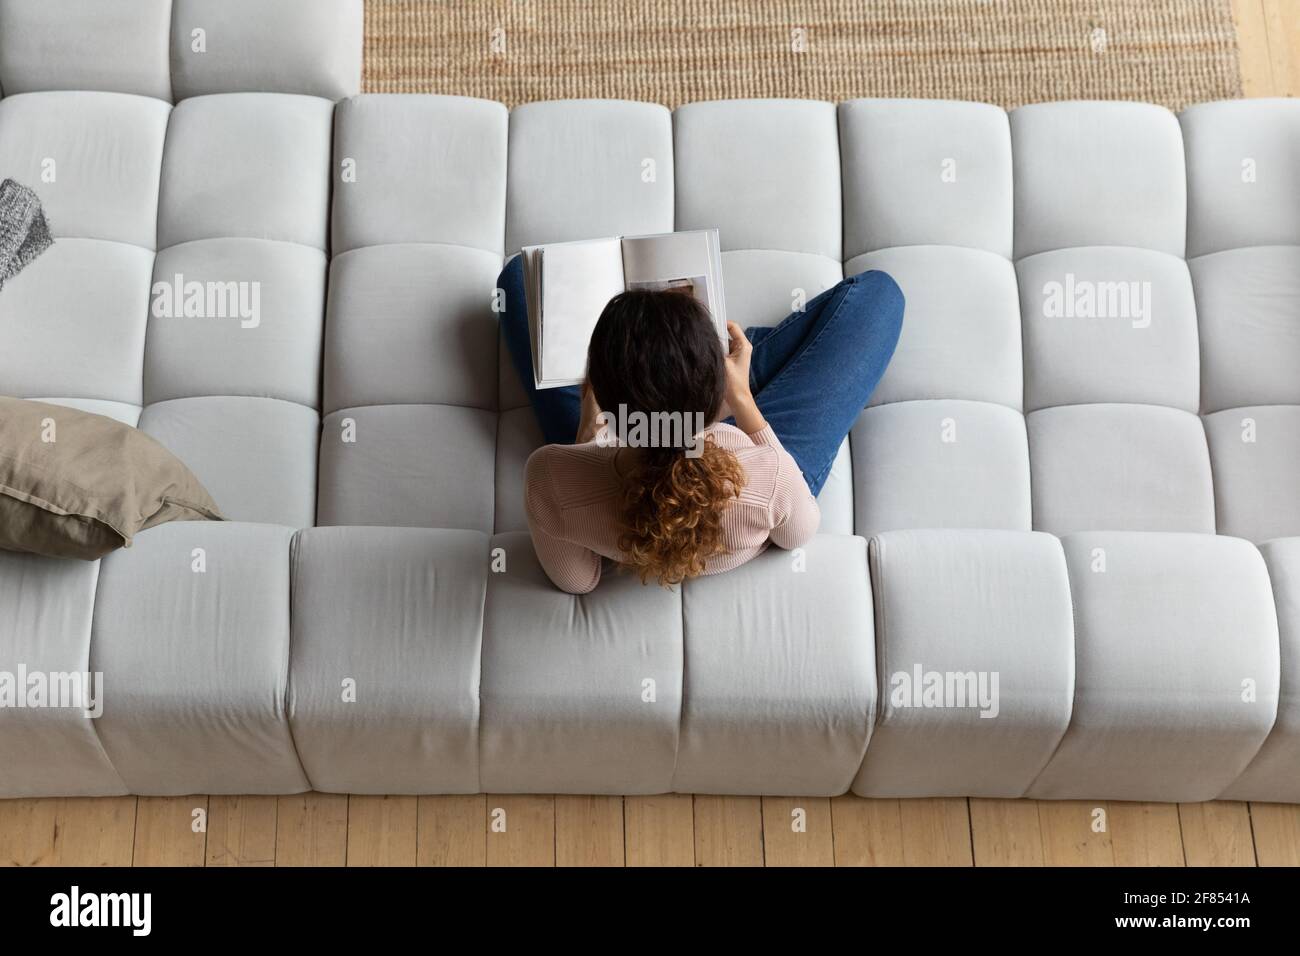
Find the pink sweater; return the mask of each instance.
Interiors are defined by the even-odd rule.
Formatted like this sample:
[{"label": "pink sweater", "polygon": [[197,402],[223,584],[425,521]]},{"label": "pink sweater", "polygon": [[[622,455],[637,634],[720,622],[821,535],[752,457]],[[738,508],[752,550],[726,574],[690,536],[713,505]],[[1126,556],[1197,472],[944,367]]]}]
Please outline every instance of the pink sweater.
[{"label": "pink sweater", "polygon": [[[547,445],[536,450],[528,460],[525,473],[525,503],[532,539],[542,567],[558,587],[570,593],[588,593],[599,583],[602,557],[617,560],[622,487],[614,456],[618,449],[593,442],[580,445]],[[768,426],[750,436],[734,426],[718,423],[704,430],[720,447],[734,452],[748,479],[738,498],[727,505],[722,521],[726,551],[707,560],[704,574],[715,574],[740,566],[764,551],[769,540],[786,550],[804,545],[817,531],[820,519],[819,509],[797,465]]]}]

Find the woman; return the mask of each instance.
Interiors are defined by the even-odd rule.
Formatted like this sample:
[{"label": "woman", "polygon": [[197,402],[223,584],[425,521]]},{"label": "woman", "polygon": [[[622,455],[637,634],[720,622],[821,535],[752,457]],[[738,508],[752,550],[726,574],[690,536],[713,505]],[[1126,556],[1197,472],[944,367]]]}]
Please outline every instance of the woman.
[{"label": "woman", "polygon": [[[615,296],[600,315],[588,350],[588,379],[583,388],[534,388],[521,259],[514,258],[497,281],[506,298],[501,324],[507,347],[548,443],[529,458],[525,474],[525,504],[536,553],[549,578],[564,591],[586,594],[599,583],[602,557],[663,586],[735,568],[763,552],[769,541],[787,550],[802,546],[817,532],[820,516],[816,500],[842,442],[884,372],[900,337],[904,297],[890,276],[877,270],[845,279],[772,328],[742,329],[728,322],[729,346],[725,354],[707,310],[687,293],[636,291]],[[668,414],[673,421],[707,425],[697,436],[695,428],[627,430],[625,424]],[[625,439],[672,436],[670,441],[619,440],[619,425]]]}]

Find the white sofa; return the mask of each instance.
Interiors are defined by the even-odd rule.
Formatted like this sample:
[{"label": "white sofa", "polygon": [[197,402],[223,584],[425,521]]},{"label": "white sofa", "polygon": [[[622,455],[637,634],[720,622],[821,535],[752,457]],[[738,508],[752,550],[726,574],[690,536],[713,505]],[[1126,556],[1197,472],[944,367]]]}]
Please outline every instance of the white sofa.
[{"label": "white sofa", "polygon": [[[435,95],[359,95],[362,0],[0,0],[0,173],[36,188],[57,242],[0,293],[0,393],[60,402],[136,423],[188,462],[233,521],[162,525],[97,564],[0,554],[0,672],[102,672],[103,716],[56,708],[0,708],[0,796],[219,793],[683,792],[1191,800],[1300,800],[1300,102],[1256,99],[1168,110],[1138,103],[1069,102],[1006,111],[977,103],[897,100],[707,102],[670,111],[645,102],[565,101],[518,106]],[[908,298],[900,349],[822,492],[823,533],[801,554],[772,550],[743,569],[664,590],[611,574],[592,595],[569,596],[548,585],[525,533],[520,475],[540,436],[499,344],[491,297],[502,261],[529,242],[717,226],[722,232],[729,316],[766,325],[848,273],[886,269]],[[173,278],[261,283],[260,320],[151,317],[151,285]],[[995,706],[933,706],[907,682],[929,672],[997,684]]]}]

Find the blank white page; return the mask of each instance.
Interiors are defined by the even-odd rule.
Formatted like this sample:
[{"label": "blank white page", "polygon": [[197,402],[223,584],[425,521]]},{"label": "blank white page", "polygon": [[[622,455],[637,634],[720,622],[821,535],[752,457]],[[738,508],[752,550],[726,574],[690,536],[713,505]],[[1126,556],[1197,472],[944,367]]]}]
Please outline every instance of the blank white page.
[{"label": "blank white page", "polygon": [[579,384],[585,376],[587,350],[595,324],[608,301],[624,290],[623,262],[620,240],[613,239],[551,244],[545,245],[541,271],[540,385]]}]

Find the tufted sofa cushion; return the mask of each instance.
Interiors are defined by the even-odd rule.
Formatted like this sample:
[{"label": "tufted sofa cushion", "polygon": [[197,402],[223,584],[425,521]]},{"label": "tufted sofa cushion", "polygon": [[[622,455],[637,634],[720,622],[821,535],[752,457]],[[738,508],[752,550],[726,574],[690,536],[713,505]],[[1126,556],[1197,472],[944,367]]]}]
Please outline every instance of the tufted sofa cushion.
[{"label": "tufted sofa cushion", "polygon": [[1210,444],[1219,531],[1259,540],[1300,535],[1300,497],[1294,493],[1300,452],[1300,322],[1300,190],[1294,167],[1300,152],[1300,109],[1294,101],[1259,100],[1195,106],[1182,114],[1189,182],[1188,254],[1200,318],[1202,411]]},{"label": "tufted sofa cushion", "polygon": [[0,6],[0,89],[7,95],[38,91],[89,90],[132,94],[172,101],[172,81],[169,60],[170,29],[173,0],[133,0],[131,10],[100,0],[8,0]]},{"label": "tufted sofa cushion", "polygon": [[498,104],[459,98],[361,96],[339,106],[335,130],[334,239],[336,262],[331,278],[325,371],[326,415],[322,432],[320,525],[385,525],[494,530],[497,427],[498,342],[491,300],[501,263],[506,196],[507,111]]}]

